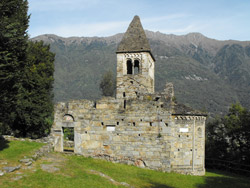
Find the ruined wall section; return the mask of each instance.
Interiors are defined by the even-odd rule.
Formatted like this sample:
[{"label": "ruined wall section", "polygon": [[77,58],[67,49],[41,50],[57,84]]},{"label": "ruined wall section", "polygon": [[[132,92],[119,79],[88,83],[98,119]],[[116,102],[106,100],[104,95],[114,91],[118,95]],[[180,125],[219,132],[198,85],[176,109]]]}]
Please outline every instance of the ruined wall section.
[{"label": "ruined wall section", "polygon": [[[75,132],[75,138],[77,139],[79,136],[80,129],[83,119],[84,121],[84,116],[78,114],[87,114],[89,110],[93,108],[96,104],[92,101],[86,100],[72,100],[71,102],[67,103],[64,102],[58,103],[54,106],[54,122],[51,129],[51,136],[53,136],[54,140],[54,150],[56,151],[63,152],[63,128],[69,127],[73,127]],[[75,143],[79,142],[77,140]]]},{"label": "ruined wall section", "polygon": [[[190,156],[193,153],[190,151],[192,135],[188,137],[183,136],[179,137],[180,128],[189,125],[189,132],[192,132],[192,121],[188,122],[182,119],[176,119],[164,105],[164,100],[154,100],[154,96],[145,95],[138,100],[128,100],[126,108],[114,98],[103,98],[102,100],[95,102],[84,100],[71,102],[67,105],[59,105],[60,109],[58,108],[55,115],[60,119],[59,116],[63,117],[65,112],[74,116],[74,122],[70,124],[75,125],[75,152],[81,155],[107,159],[113,162],[125,163],[148,168],[165,171],[176,171],[186,173],[191,173],[194,169],[194,174],[199,171],[197,169],[201,170],[201,166],[199,161],[204,155],[202,145],[197,143],[195,147],[201,158],[194,158],[197,164],[192,170],[192,164]],[[67,120],[61,118],[61,122],[55,122],[53,127],[59,129],[60,126],[67,126]],[[59,140],[62,135],[55,133],[54,136]],[[60,143],[58,143],[60,151],[62,151]],[[202,150],[200,153],[200,147]]]}]

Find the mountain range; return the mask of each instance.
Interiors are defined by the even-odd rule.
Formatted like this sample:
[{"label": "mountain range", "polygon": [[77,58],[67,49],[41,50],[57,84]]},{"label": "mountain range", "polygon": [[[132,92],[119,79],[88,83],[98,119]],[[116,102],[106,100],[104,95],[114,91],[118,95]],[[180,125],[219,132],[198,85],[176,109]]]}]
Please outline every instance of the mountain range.
[{"label": "mountain range", "polygon": [[[159,32],[145,31],[148,38],[154,56],[156,60],[155,67],[155,87],[156,91],[160,91],[164,89],[166,82],[173,82],[175,90],[175,96],[179,102],[199,110],[205,111],[212,115],[219,114],[224,114],[232,104],[238,102],[245,107],[249,109],[250,105],[250,41],[236,41],[232,40],[222,41],[211,39],[199,33],[193,33],[179,36],[171,34],[164,34]],[[67,101],[71,99],[88,99],[95,100],[101,98],[101,92],[99,88],[99,84],[102,78],[103,74],[111,69],[116,76],[116,49],[124,34],[118,34],[108,37],[75,37],[65,38],[54,35],[47,34],[30,39],[34,41],[43,41],[51,46],[51,51],[56,54],[55,64],[54,83],[54,98],[55,102],[62,101]]]}]

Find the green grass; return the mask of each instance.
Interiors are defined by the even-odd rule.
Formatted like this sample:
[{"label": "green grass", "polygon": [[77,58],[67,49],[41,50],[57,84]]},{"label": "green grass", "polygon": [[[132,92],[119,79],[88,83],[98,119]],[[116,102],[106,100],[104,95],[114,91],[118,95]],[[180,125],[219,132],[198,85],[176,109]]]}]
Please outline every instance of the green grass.
[{"label": "green grass", "polygon": [[[107,175],[118,182],[125,182],[137,188],[170,188],[174,187],[183,188],[228,188],[245,188],[250,187],[250,181],[248,178],[231,174],[213,171],[208,171],[205,176],[196,176],[184,175],[173,173],[165,173],[122,164],[116,164],[102,160],[87,158],[80,156],[72,156],[59,153],[52,153],[56,161],[58,158],[60,162],[52,162],[43,158],[36,161],[32,170],[26,170],[22,169],[18,172],[22,174],[23,178],[17,181],[10,180],[19,175],[14,172],[0,177],[0,188],[24,188],[28,187],[37,188],[55,188],[53,187],[66,188],[70,187],[79,188],[110,188],[117,187],[115,188],[124,187],[123,185],[114,184],[102,176],[94,174],[92,170],[97,171]],[[12,156],[12,154],[4,155],[2,153],[17,152],[15,148],[19,148],[21,143],[15,141],[9,143],[9,147],[2,150],[0,153],[1,159],[5,156]],[[55,164],[55,166],[61,170],[52,173],[41,170],[41,164]],[[32,150],[28,143],[24,143],[22,146],[24,154],[28,155]],[[19,152],[19,157],[21,156]]]},{"label": "green grass", "polygon": [[45,144],[41,143],[40,143],[25,141],[11,141],[11,142],[3,140],[0,140],[0,160],[4,160],[8,162],[17,162],[20,158],[21,160],[24,156],[28,156],[31,155],[34,150],[38,149]]},{"label": "green grass", "polygon": [[212,172],[207,172],[205,176],[196,176],[184,175],[173,173],[166,173],[145,169],[137,168],[137,167],[120,164],[115,164],[101,160],[97,160],[90,158],[85,158],[77,156],[71,156],[69,162],[71,166],[76,169],[92,169],[103,173],[110,176],[117,181],[122,182],[126,182],[135,187],[152,188],[182,187],[184,188],[191,187],[225,187],[230,188],[241,187],[250,187],[250,181],[246,178],[238,176],[228,175]]},{"label": "green grass", "polygon": [[106,188],[123,187],[121,186],[117,186],[113,185],[107,180],[99,176],[86,173],[82,172],[78,174],[74,174],[73,176],[68,176],[60,174],[55,173],[55,174],[42,171],[41,168],[34,173],[27,173],[27,177],[22,178],[22,179],[17,182],[12,182],[6,179],[4,180],[3,185],[0,184],[2,188],[8,187],[15,188],[24,188],[28,187],[37,188],[70,188],[68,187],[77,188]]}]

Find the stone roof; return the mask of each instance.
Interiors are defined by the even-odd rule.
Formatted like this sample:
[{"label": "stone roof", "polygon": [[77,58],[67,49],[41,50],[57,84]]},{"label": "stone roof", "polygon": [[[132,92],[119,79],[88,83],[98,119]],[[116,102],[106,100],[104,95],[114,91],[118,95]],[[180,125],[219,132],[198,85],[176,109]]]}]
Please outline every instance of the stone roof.
[{"label": "stone roof", "polygon": [[124,35],[122,40],[118,46],[116,53],[136,52],[149,52],[151,55],[153,59],[154,59],[153,55],[152,55],[150,46],[144,30],[141,23],[139,16],[135,16],[129,26],[125,34]]}]

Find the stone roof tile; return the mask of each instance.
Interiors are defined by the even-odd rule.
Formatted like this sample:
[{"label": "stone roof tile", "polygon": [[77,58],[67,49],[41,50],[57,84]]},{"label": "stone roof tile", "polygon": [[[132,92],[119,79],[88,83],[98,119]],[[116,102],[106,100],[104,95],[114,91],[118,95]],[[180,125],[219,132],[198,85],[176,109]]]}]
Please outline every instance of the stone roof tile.
[{"label": "stone roof tile", "polygon": [[152,55],[150,46],[144,30],[141,23],[139,16],[135,16],[129,26],[125,34],[124,35],[122,40],[118,46],[116,53],[136,52],[150,52],[150,53],[154,60],[154,58]]}]

